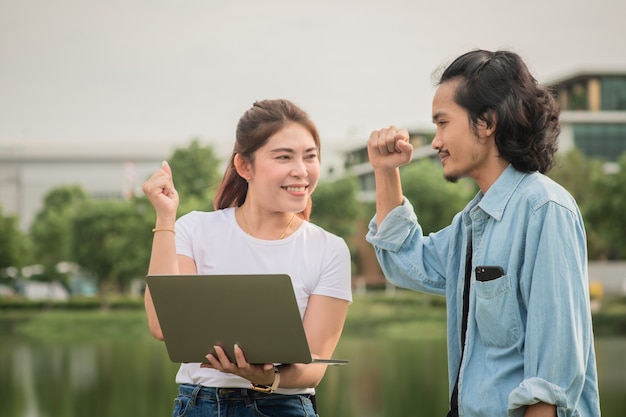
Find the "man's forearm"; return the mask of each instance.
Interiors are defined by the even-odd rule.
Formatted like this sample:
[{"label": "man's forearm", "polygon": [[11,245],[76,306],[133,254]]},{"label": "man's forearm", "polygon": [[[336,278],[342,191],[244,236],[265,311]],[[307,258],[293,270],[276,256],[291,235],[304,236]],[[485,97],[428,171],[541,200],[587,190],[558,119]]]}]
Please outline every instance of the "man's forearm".
[{"label": "man's forearm", "polygon": [[403,198],[399,168],[392,168],[394,169],[375,170],[376,200],[376,205],[377,225],[379,226],[390,211],[402,204]]},{"label": "man's forearm", "polygon": [[554,405],[540,402],[535,404],[527,406],[526,411],[524,415],[526,417],[556,417],[557,415],[556,406]]}]

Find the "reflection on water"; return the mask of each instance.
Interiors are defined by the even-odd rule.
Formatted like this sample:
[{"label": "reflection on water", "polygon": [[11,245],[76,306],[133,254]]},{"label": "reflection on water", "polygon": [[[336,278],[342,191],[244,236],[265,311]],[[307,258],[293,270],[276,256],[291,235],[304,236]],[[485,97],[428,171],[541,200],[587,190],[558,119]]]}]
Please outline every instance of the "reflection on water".
[{"label": "reflection on water", "polygon": [[[44,344],[3,337],[0,341],[0,402],[3,415],[19,417],[69,417],[90,415],[90,417],[170,415],[176,388],[174,381],[177,365],[169,362],[164,347],[158,342],[148,339],[115,341],[111,340],[80,344]],[[350,359],[350,365],[330,367],[318,393],[321,416],[405,417],[410,409],[413,416],[444,416],[447,410],[446,354],[444,341],[389,341],[343,338],[335,356]],[[626,401],[626,338],[599,338],[596,343],[600,381],[602,410],[605,417],[622,416]]]},{"label": "reflection on water", "polygon": [[343,339],[335,356],[349,358],[352,362],[347,366],[329,368],[322,384],[318,390],[320,406],[320,415],[333,416],[406,416],[409,409],[416,409],[410,414],[417,416],[442,416],[446,414],[448,391],[445,342],[437,340],[419,341],[389,341],[354,339]]},{"label": "reflection on water", "polygon": [[19,417],[67,417],[88,415],[95,417],[137,415],[135,416],[168,415],[161,410],[170,410],[176,388],[173,382],[175,367],[163,355],[162,347],[159,343],[146,340],[138,343],[105,341],[82,344],[58,344],[44,345],[34,342],[4,340],[0,341],[0,402],[3,414]]},{"label": "reflection on water", "polygon": [[601,409],[603,417],[621,416],[625,415],[626,405],[626,337],[621,337],[617,338],[601,338],[596,340],[596,349],[598,368],[600,397]]},{"label": "reflection on water", "polygon": [[[13,379],[16,386],[17,390],[21,389],[23,393],[25,406],[24,415],[26,417],[34,417],[38,415],[38,403],[34,383],[34,378],[33,365],[32,361],[33,357],[29,351],[27,346],[19,346],[15,348],[14,354],[14,358],[12,362],[13,368]],[[2,375],[2,379],[4,379],[4,375]]]},{"label": "reflection on water", "polygon": [[[13,380],[16,390],[21,390],[23,397],[24,417],[36,417],[43,414],[44,407],[40,403],[39,391],[44,380],[49,378],[53,385],[44,389],[48,392],[56,390],[55,386],[61,383],[66,385],[69,393],[78,393],[82,390],[94,386],[99,374],[98,363],[96,359],[96,346],[54,346],[38,347],[32,344],[19,343],[12,348],[11,375],[7,376],[7,380]],[[3,373],[2,378],[6,378]]]}]

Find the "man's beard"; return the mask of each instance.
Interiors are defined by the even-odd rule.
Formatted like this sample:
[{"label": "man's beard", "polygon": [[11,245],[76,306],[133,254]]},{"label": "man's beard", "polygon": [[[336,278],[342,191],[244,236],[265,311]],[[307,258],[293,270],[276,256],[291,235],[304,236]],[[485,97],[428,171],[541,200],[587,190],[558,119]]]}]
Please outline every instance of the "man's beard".
[{"label": "man's beard", "polygon": [[444,175],[445,180],[446,180],[451,183],[457,183],[459,179],[459,177],[454,175]]}]

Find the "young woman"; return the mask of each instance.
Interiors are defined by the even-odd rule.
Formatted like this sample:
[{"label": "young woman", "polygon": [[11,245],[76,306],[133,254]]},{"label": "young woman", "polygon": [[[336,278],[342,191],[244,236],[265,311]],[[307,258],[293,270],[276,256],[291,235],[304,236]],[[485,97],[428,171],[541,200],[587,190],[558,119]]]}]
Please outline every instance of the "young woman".
[{"label": "young woman", "polygon": [[[166,162],[142,187],[157,212],[149,274],[199,274],[286,273],[291,277],[313,357],[330,358],[340,338],[351,297],[350,260],[348,248],[342,239],[309,222],[311,198],[320,174],[320,141],[316,127],[305,112],[288,100],[266,100],[255,103],[241,118],[237,126],[236,143],[214,201],[215,212],[190,212],[176,220],[179,198],[175,189],[171,170]],[[326,364],[254,365],[247,362],[243,351],[235,347],[235,362],[231,362],[218,346],[215,355],[208,353],[206,363],[182,363],[175,379],[179,386],[179,394],[175,401],[174,416],[314,416],[315,387],[325,375]],[[148,288],[145,295],[145,306],[152,335],[162,341],[162,334]]]}]

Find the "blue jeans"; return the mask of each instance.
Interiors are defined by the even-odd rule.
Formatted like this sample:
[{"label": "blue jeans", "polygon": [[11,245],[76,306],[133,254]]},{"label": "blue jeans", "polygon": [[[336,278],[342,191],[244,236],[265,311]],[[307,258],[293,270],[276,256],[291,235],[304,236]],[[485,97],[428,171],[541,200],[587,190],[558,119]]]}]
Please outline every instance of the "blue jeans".
[{"label": "blue jeans", "polygon": [[182,384],[179,388],[179,393],[175,400],[173,417],[269,417],[273,416],[286,417],[316,417],[311,399],[309,394],[295,395],[269,394],[243,388],[216,388]]}]

